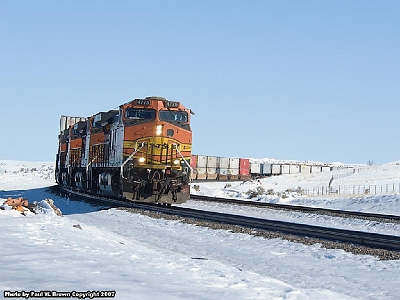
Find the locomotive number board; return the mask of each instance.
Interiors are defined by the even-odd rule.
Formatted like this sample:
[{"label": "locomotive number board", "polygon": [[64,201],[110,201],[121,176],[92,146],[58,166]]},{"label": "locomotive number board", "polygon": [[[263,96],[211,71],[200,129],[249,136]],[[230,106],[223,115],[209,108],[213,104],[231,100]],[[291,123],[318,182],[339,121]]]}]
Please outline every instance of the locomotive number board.
[{"label": "locomotive number board", "polygon": [[144,99],[137,99],[136,102],[137,105],[141,105],[148,106],[150,105],[150,100]]},{"label": "locomotive number board", "polygon": [[179,107],[180,102],[179,104],[179,102],[171,101],[167,101],[166,104],[167,107],[175,107],[175,108]]}]

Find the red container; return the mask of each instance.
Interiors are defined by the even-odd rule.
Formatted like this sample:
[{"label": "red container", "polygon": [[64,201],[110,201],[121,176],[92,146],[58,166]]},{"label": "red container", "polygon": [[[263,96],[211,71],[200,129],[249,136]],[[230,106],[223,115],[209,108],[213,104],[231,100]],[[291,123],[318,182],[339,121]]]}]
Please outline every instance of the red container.
[{"label": "red container", "polygon": [[190,162],[190,166],[194,169],[198,168],[197,167],[197,155],[191,155]]},{"label": "red container", "polygon": [[250,173],[250,163],[249,159],[244,158],[240,158],[239,161],[239,174],[242,175],[249,175]]}]

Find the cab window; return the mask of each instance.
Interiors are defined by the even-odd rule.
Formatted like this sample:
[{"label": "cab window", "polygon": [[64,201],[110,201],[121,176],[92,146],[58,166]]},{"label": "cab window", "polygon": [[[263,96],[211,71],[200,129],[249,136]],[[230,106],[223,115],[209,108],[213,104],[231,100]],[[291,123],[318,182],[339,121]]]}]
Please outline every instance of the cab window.
[{"label": "cab window", "polygon": [[148,120],[146,121],[154,120],[155,118],[156,113],[155,110],[150,109],[134,108],[130,108],[126,109],[126,118],[136,120]]},{"label": "cab window", "polygon": [[188,122],[188,116],[187,112],[183,111],[182,111],[163,110],[159,111],[159,117],[161,121],[174,122],[181,122],[185,123]]}]

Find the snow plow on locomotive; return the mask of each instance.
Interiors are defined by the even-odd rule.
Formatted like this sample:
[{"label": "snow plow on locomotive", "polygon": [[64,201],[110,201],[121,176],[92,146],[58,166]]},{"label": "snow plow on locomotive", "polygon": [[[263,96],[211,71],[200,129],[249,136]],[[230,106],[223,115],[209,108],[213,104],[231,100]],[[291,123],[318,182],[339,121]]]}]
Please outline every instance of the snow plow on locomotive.
[{"label": "snow plow on locomotive", "polygon": [[136,99],[122,105],[118,109],[99,113],[89,117],[76,117],[62,116],[60,122],[59,148],[56,160],[56,182],[61,188],[72,191],[105,197],[125,199],[129,201],[168,204],[181,204],[190,198],[190,177],[191,171],[190,162],[192,143],[192,134],[190,124],[190,115],[194,113],[179,102],[172,101],[159,97],[148,97],[144,99]]}]

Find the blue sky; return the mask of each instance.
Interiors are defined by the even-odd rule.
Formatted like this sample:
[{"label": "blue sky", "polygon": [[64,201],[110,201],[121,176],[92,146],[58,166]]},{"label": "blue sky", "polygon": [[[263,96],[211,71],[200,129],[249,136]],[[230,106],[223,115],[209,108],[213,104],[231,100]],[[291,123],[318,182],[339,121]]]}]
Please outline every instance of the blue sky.
[{"label": "blue sky", "polygon": [[27,1],[1,0],[0,5],[0,94],[1,104],[0,159],[45,161],[53,160],[57,151],[57,138],[60,115],[87,116],[114,108],[133,99],[155,95],[181,102],[196,113],[192,120],[194,154],[222,156],[306,160],[352,163],[385,163],[400,159],[400,58],[400,1],[268,1],[264,0],[140,1]]}]

